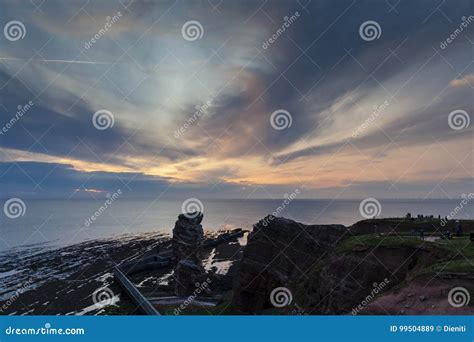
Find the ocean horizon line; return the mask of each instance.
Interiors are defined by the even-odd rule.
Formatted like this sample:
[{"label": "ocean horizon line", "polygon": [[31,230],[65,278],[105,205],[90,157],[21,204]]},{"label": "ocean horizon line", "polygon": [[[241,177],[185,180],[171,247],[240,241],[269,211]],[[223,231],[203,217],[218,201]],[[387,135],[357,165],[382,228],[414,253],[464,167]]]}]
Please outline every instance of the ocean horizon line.
[{"label": "ocean horizon line", "polygon": [[[221,198],[217,197],[213,198],[197,196],[192,196],[159,198],[159,200],[166,201],[182,201],[188,198],[197,198],[203,201],[275,201],[288,199],[286,197],[264,198],[231,198],[227,197]],[[4,196],[0,196],[0,200],[4,201],[13,198],[20,198],[26,200],[33,200],[37,201],[44,200],[60,200],[71,201],[100,200],[108,197],[101,195],[95,198],[91,197],[79,197],[75,198],[59,197],[31,197],[19,195]],[[448,198],[420,198],[400,197],[401,198],[380,197],[376,196],[375,199],[383,201],[414,201],[418,202],[431,201],[451,201],[462,200],[464,197]],[[294,198],[290,201],[362,201],[368,197],[355,197],[353,198]],[[120,196],[126,200],[156,200],[156,197],[149,196],[139,197],[126,196]]]}]

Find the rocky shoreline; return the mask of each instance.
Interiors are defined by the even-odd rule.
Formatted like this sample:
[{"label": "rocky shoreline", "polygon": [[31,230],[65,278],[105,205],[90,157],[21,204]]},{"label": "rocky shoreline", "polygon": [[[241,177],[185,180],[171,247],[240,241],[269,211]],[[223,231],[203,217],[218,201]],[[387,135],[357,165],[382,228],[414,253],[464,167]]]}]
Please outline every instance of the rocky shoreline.
[{"label": "rocky shoreline", "polygon": [[[307,225],[284,218],[269,216],[254,225],[253,231],[241,237],[218,241],[215,234],[203,234],[200,217],[188,219],[180,216],[175,227],[175,238],[161,234],[129,235],[114,239],[96,240],[54,250],[48,250],[38,246],[27,249],[15,249],[2,254],[0,260],[0,314],[32,315],[139,314],[137,307],[124,293],[113,278],[112,269],[117,266],[166,249],[174,249],[178,255],[169,265],[155,269],[148,269],[130,275],[130,279],[162,314],[355,314],[474,314],[474,299],[458,306],[450,299],[450,291],[456,288],[464,288],[468,295],[474,292],[474,244],[467,235],[445,239],[443,235],[445,231],[454,229],[452,221],[442,228],[436,219],[415,220],[403,218],[363,220],[350,227],[339,225]],[[474,231],[474,220],[462,220],[464,233]],[[187,235],[188,228],[196,234]]]}]

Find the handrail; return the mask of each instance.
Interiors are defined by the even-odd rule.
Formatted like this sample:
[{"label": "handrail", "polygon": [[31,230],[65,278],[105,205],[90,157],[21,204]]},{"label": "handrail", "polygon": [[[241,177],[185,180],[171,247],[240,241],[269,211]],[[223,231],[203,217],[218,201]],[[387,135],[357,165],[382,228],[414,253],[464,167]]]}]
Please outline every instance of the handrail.
[{"label": "handrail", "polygon": [[114,269],[114,276],[123,289],[129,296],[139,308],[142,312],[148,315],[161,315],[156,309],[143,295],[133,284],[121,270],[117,265]]}]

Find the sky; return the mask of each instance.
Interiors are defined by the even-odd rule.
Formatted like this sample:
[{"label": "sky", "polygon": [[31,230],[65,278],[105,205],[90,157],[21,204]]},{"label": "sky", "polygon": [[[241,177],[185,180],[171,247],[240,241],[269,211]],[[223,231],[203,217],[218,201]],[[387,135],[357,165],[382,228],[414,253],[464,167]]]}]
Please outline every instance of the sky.
[{"label": "sky", "polygon": [[134,1],[0,1],[0,97],[0,197],[43,198],[83,198],[106,195],[120,189],[130,197],[279,198],[298,189],[302,198],[457,198],[473,190],[474,143],[471,119],[474,109],[474,5],[472,0],[445,1],[441,0],[348,0]]}]

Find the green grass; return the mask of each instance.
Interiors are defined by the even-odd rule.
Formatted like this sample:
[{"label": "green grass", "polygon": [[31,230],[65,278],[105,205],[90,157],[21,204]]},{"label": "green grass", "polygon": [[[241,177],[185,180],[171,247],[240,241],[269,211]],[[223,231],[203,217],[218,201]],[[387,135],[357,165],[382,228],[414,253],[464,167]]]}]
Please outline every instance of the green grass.
[{"label": "green grass", "polygon": [[[436,217],[434,218],[425,218],[412,220],[404,218],[379,218],[363,220],[356,223],[352,226],[357,228],[366,227],[373,227],[374,225],[378,225],[380,229],[389,227],[396,230],[398,232],[407,232],[416,231],[422,229],[426,232],[435,232],[444,231],[447,229],[454,230],[456,224],[454,220],[450,220],[445,226],[441,226],[441,220]],[[465,232],[474,231],[474,220],[460,220],[461,223]]]},{"label": "green grass", "polygon": [[469,237],[464,237],[460,238],[454,238],[451,240],[439,240],[434,243],[445,250],[450,251],[453,255],[453,259],[449,261],[437,263],[430,267],[430,271],[435,272],[474,272],[474,243],[470,242]]},{"label": "green grass", "polygon": [[474,259],[457,259],[446,262],[437,263],[429,267],[421,272],[423,274],[429,273],[448,272],[474,272]]},{"label": "green grass", "polygon": [[454,238],[451,240],[437,240],[433,242],[425,241],[413,236],[379,236],[372,233],[367,235],[356,236],[345,240],[336,248],[336,252],[341,253],[349,253],[353,251],[355,247],[410,247],[414,248],[419,247],[431,249],[439,254],[445,260],[434,264],[423,270],[423,273],[446,272],[474,272],[474,243],[470,242],[468,237]]},{"label": "green grass", "polygon": [[336,248],[336,252],[341,253],[351,252],[355,247],[373,247],[377,246],[382,247],[419,247],[425,242],[416,237],[410,236],[381,236],[374,234],[369,234],[365,235],[356,236],[349,238],[345,240]]},{"label": "green grass", "polygon": [[454,238],[451,240],[438,240],[434,243],[438,246],[455,254],[459,253],[458,257],[463,258],[463,256],[469,259],[474,258],[474,243],[470,242],[469,237],[463,237],[459,238]]}]

